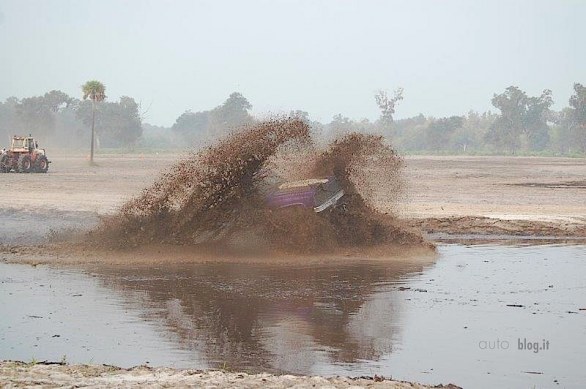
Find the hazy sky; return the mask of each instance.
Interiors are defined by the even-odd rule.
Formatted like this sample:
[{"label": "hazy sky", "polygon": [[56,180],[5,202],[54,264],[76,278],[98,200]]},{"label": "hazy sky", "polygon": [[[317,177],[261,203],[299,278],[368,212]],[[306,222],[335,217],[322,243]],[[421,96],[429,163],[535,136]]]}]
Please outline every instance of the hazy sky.
[{"label": "hazy sky", "polygon": [[374,120],[379,114],[372,95],[379,89],[392,90],[401,85],[405,90],[405,99],[398,108],[397,117],[406,117],[422,113],[435,116],[462,114],[471,109],[483,111],[489,109],[492,94],[515,84],[534,96],[546,88],[553,89],[556,109],[566,106],[574,82],[586,83],[586,0],[418,1],[333,0],[135,1],[102,0],[92,1],[46,1],[0,0],[0,101],[10,96],[26,97],[57,89],[81,98],[80,85],[90,79],[98,79],[106,85],[108,98],[115,101],[122,95],[133,96],[147,110],[146,122],[169,126],[187,109],[195,111],[209,109],[223,102],[232,91],[241,91],[253,105],[255,114],[287,112],[292,109],[307,110],[313,119],[329,121],[337,112],[356,119],[366,117]]}]

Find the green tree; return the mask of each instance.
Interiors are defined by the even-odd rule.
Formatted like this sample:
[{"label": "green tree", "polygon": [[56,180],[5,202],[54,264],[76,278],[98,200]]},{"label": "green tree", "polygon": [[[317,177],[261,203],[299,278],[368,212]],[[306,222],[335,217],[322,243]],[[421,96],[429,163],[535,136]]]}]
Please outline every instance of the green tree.
[{"label": "green tree", "polygon": [[225,133],[234,128],[251,123],[255,121],[248,111],[253,107],[241,93],[233,92],[224,103],[211,110],[196,112],[187,111],[177,118],[172,128],[173,131],[182,135],[189,143],[198,143]]},{"label": "green tree", "polygon": [[524,120],[523,135],[527,139],[529,149],[538,151],[543,150],[546,148],[550,140],[550,128],[548,124],[551,115],[550,108],[553,103],[552,94],[551,90],[544,90],[541,96],[537,97],[532,97],[528,99],[527,110]]},{"label": "green tree", "polygon": [[225,120],[225,124],[236,123],[241,123],[247,121],[250,117],[248,111],[252,109],[252,105],[250,103],[241,93],[237,92],[233,92],[228,98],[220,107],[216,108],[216,112],[217,110]]},{"label": "green tree", "polygon": [[51,135],[53,135],[55,129],[56,117],[61,111],[65,109],[71,104],[72,100],[68,95],[61,91],[53,90],[41,96],[37,96],[24,98],[16,105],[16,112],[19,119],[21,132],[30,133],[37,137],[42,138],[45,144]]},{"label": "green tree", "polygon": [[82,87],[83,96],[83,100],[90,99],[92,103],[92,110],[91,133],[91,142],[90,163],[94,163],[94,154],[95,132],[95,120],[96,104],[106,99],[105,90],[105,86],[100,81],[92,80],[85,83]]},{"label": "green tree", "polygon": [[53,90],[43,95],[44,103],[48,109],[55,113],[61,112],[69,107],[74,103],[74,99],[69,96],[65,93],[61,91],[57,90]]},{"label": "green tree", "polygon": [[452,150],[460,152],[466,152],[474,150],[479,151],[483,149],[483,140],[486,133],[494,121],[497,116],[490,112],[479,113],[474,111],[469,111],[465,117],[462,126],[452,134],[452,138],[450,142]]},{"label": "green tree", "polygon": [[455,132],[463,126],[464,118],[459,116],[454,116],[447,118],[433,119],[426,129],[424,139],[425,149],[432,151],[440,151],[447,150],[451,147],[450,142]]},{"label": "green tree", "polygon": [[485,140],[495,146],[498,150],[516,152],[525,142],[530,150],[541,150],[546,146],[549,140],[549,127],[547,123],[550,108],[553,103],[550,90],[546,90],[538,97],[530,97],[517,87],[511,86],[506,89],[504,93],[494,96],[491,103],[501,112],[486,134]]},{"label": "green tree", "polygon": [[570,126],[570,132],[571,136],[579,148],[581,152],[586,152],[586,87],[579,83],[574,83],[574,89],[575,93],[570,97],[569,101],[570,107],[568,111],[568,117]]},{"label": "green tree", "polygon": [[100,105],[100,116],[93,116],[93,107],[90,101],[85,101],[79,105],[76,116],[89,126],[94,125],[95,138],[95,142],[98,147],[102,146],[109,147],[133,146],[142,134],[142,121],[139,112],[139,106],[132,97],[122,96],[118,102],[102,102]]},{"label": "green tree", "polygon": [[252,116],[248,113],[252,108],[252,106],[246,98],[241,94],[237,92],[233,92],[223,104],[210,111],[208,133],[208,135],[213,135],[225,133],[231,129],[253,122]]},{"label": "green tree", "polygon": [[10,97],[5,100],[4,104],[0,102],[0,148],[4,147],[6,142],[10,139],[10,136],[14,134],[17,130],[19,123],[17,112],[17,107],[19,103],[18,99],[15,97]]},{"label": "green tree", "polygon": [[178,117],[172,127],[172,130],[177,133],[182,135],[185,139],[191,143],[193,143],[208,136],[208,131],[210,116],[210,111],[195,112],[187,111]]},{"label": "green tree", "polygon": [[562,154],[572,153],[576,149],[576,145],[572,138],[572,121],[570,117],[571,108],[567,107],[559,112],[552,112],[552,120],[555,126],[552,126],[550,140],[550,147],[552,151]]},{"label": "green tree", "polygon": [[289,114],[290,117],[297,118],[307,123],[311,123],[310,116],[308,112],[301,110],[291,110]]},{"label": "green tree", "polygon": [[114,114],[110,116],[114,121],[106,128],[110,129],[109,137],[111,141],[111,145],[115,147],[123,145],[126,146],[131,146],[135,144],[142,134],[142,122],[139,111],[139,106],[133,98],[126,96],[122,96],[117,104],[113,104]]}]

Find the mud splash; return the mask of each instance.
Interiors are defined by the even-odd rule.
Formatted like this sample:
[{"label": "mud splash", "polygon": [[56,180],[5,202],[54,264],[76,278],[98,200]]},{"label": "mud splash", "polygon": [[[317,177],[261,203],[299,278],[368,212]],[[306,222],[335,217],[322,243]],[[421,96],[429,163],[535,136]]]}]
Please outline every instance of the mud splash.
[{"label": "mud splash", "polygon": [[[333,142],[327,151],[322,153],[315,164],[315,171],[316,175],[334,174],[345,190],[345,207],[335,209],[327,215],[331,224],[336,226],[337,241],[352,245],[371,245],[391,242],[400,244],[421,243],[420,237],[402,227],[395,216],[382,214],[378,211],[367,201],[371,190],[371,185],[386,183],[388,188],[386,196],[390,202],[395,202],[403,188],[401,173],[404,163],[391,147],[386,144],[381,136],[357,134],[353,133]],[[378,167],[376,175],[371,168],[374,164]]]},{"label": "mud splash", "polygon": [[[239,244],[297,252],[322,251],[337,247],[388,244],[426,244],[419,233],[407,230],[394,216],[380,213],[369,204],[363,195],[368,188],[367,181],[369,162],[384,167],[382,180],[395,182],[393,192],[400,192],[400,172],[403,162],[381,137],[358,134],[350,134],[332,143],[326,151],[317,151],[311,138],[309,126],[301,120],[294,118],[270,120],[246,127],[199,153],[192,153],[178,162],[138,196],[125,204],[115,216],[104,218],[98,228],[89,234],[92,243],[122,246],[136,246],[153,243],[180,244]],[[318,214],[309,209],[295,208],[272,210],[265,207],[265,192],[275,180],[283,179],[282,171],[296,171],[297,177],[336,176],[345,191],[344,206]],[[294,169],[290,166],[304,167]]]}]

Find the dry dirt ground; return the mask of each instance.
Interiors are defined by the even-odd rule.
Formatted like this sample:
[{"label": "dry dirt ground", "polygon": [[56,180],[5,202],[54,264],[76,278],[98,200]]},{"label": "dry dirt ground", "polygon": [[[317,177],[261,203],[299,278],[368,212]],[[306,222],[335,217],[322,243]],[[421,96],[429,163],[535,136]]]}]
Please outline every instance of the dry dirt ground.
[{"label": "dry dirt ground", "polygon": [[[500,234],[542,236],[586,236],[586,159],[581,158],[416,156],[406,158],[405,172],[406,194],[397,205],[385,198],[385,182],[374,184],[380,188],[373,193],[373,203],[381,210],[398,213],[411,224],[431,233],[464,234]],[[26,215],[31,214],[36,218],[34,222],[58,231],[60,219],[66,227],[82,228],[85,220],[95,222],[98,214],[110,213],[153,181],[161,171],[181,158],[172,154],[130,154],[126,155],[97,155],[98,167],[90,167],[83,155],[51,155],[52,162],[49,174],[0,174],[0,218],[13,223],[29,224]],[[0,228],[0,238],[10,233],[1,229],[12,228],[7,224]]]},{"label": "dry dirt ground", "polygon": [[389,380],[377,376],[369,378],[365,377],[356,379],[341,377],[329,378],[286,375],[275,376],[267,373],[251,375],[244,373],[217,371],[179,370],[164,368],[137,367],[129,369],[123,369],[111,366],[93,365],[27,364],[20,362],[5,361],[0,363],[0,386],[7,388],[41,387],[46,388],[78,387],[139,388],[164,388],[168,387],[179,388],[191,387],[196,388],[232,388],[236,387],[261,388],[350,388],[361,387],[387,389],[416,389],[435,388],[458,389],[455,385],[428,386],[419,384]]},{"label": "dry dirt ground", "polygon": [[[427,232],[454,234],[492,234],[538,236],[563,236],[586,237],[586,158],[502,157],[417,156],[406,158],[406,170],[407,196],[398,209],[399,213]],[[378,198],[377,205],[384,210],[386,204]]]}]

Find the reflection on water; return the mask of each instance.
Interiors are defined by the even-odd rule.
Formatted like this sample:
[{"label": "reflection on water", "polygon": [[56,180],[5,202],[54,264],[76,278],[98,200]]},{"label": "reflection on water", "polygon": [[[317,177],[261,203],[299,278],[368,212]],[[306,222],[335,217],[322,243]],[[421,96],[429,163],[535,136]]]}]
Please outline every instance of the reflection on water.
[{"label": "reflection on water", "polygon": [[401,284],[404,276],[422,271],[423,266],[405,263],[369,264],[362,263],[330,266],[295,267],[237,264],[215,264],[125,269],[116,268],[93,270],[111,290],[146,293],[146,301],[128,301],[129,306],[139,309],[148,308],[149,319],[164,323],[165,327],[179,337],[182,348],[203,354],[211,366],[227,366],[238,369],[284,371],[300,373],[311,371],[317,360],[351,364],[361,360],[375,360],[392,351],[393,343],[400,331],[399,321],[402,303],[394,294],[376,307],[366,306],[373,293],[392,284]]},{"label": "reflection on water", "polygon": [[[581,387],[586,378],[582,364],[586,339],[586,251],[583,246],[474,246],[442,245],[437,263],[427,265],[404,262],[372,262],[302,266],[227,264],[202,264],[128,268],[95,266],[81,271],[1,264],[0,274],[0,359],[59,360],[64,354],[70,362],[110,363],[126,366],[144,364],[202,368],[210,367],[310,374],[372,375],[376,374],[434,384],[452,382],[465,387],[551,387]],[[551,348],[536,353],[518,349],[518,340],[549,341]],[[489,348],[498,341],[508,347]]]}]

